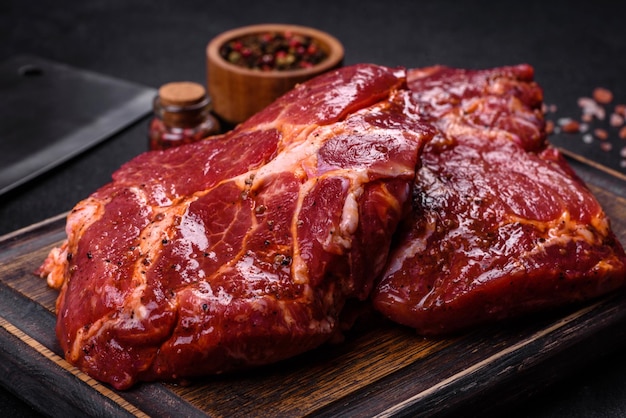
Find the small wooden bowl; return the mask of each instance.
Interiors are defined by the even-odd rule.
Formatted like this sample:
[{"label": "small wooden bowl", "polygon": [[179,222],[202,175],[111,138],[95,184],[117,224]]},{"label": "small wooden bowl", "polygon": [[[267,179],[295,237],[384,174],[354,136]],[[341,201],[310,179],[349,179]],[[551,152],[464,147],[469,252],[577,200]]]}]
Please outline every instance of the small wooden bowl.
[{"label": "small wooden bowl", "polygon": [[[207,61],[207,85],[209,94],[213,103],[213,109],[216,115],[229,124],[236,124],[242,122],[268,105],[297,84],[305,81],[329,70],[340,67],[343,63],[344,49],[341,43],[334,37],[317,29],[289,24],[262,24],[238,28],[222,33],[210,41],[206,49]],[[220,49],[224,44],[247,35],[258,35],[268,33],[281,33],[290,32],[314,38],[327,55],[326,59],[309,68],[289,70],[276,70],[264,71],[247,68],[230,63],[220,55]]]}]

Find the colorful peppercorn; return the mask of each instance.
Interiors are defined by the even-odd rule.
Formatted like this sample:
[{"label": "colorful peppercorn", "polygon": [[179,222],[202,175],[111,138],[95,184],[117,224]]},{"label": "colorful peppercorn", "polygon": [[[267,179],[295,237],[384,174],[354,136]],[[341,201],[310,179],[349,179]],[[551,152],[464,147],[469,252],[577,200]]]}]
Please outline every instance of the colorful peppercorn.
[{"label": "colorful peppercorn", "polygon": [[220,55],[227,61],[237,66],[264,71],[279,71],[309,68],[318,64],[327,58],[328,54],[316,40],[311,37],[290,32],[274,33],[267,33],[249,35],[232,40],[224,44],[220,49]]}]

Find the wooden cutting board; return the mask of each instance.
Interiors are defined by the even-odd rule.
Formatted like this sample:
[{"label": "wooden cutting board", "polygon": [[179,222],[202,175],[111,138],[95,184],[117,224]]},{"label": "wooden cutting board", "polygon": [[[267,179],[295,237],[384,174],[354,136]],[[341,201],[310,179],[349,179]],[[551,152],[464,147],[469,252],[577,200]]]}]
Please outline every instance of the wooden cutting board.
[{"label": "wooden cutting board", "polygon": [[[0,382],[38,409],[51,415],[132,416],[208,416],[223,417],[266,416],[431,416],[452,414],[470,407],[485,413],[510,401],[526,397],[569,370],[626,342],[626,295],[618,294],[585,304],[539,315],[519,321],[482,328],[450,338],[423,338],[408,329],[391,323],[373,314],[359,321],[341,344],[327,346],[282,363],[239,374],[212,377],[184,386],[157,383],[141,384],[132,390],[121,392],[95,381],[66,362],[56,341],[54,307],[57,293],[33,274],[50,249],[65,239],[63,215],[0,238]],[[626,195],[622,192],[626,181],[576,163],[575,168],[588,183],[612,220],[612,225],[622,243],[626,243]]]}]

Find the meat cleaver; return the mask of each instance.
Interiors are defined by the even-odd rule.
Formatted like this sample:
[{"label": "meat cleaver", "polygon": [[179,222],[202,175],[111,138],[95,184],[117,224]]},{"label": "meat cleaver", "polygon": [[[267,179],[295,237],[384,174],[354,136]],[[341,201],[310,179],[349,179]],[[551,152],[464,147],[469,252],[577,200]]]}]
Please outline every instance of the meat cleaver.
[{"label": "meat cleaver", "polygon": [[16,56],[0,64],[0,196],[106,139],[149,113],[157,90],[101,74],[76,68],[33,56]]}]

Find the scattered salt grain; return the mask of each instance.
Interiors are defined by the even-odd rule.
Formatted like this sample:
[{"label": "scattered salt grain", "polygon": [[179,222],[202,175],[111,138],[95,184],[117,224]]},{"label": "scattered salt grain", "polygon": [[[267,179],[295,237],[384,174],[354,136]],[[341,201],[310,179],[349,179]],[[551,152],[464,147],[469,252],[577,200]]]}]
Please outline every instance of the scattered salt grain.
[{"label": "scattered salt grain", "polygon": [[[583,116],[588,115],[587,118],[589,118],[589,115],[598,119],[599,120],[604,120],[606,116],[605,109],[600,105],[593,99],[586,97],[582,97],[578,99],[578,105],[582,110]],[[588,122],[591,120],[583,119],[584,121]]]},{"label": "scattered salt grain", "polygon": [[624,117],[621,115],[617,113],[612,113],[610,117],[609,122],[612,127],[618,127],[624,124]]},{"label": "scattered salt grain", "polygon": [[579,122],[570,118],[562,118],[557,121],[563,132],[570,133],[576,133],[580,132],[580,126]]},{"label": "scattered salt grain", "polygon": [[608,132],[604,129],[600,128],[596,128],[593,132],[595,137],[604,141],[604,140],[608,139],[609,135]]},{"label": "scattered salt grain", "polygon": [[562,117],[558,118],[554,114],[550,119],[548,113],[555,114],[557,110],[556,105],[544,104],[542,110],[546,118],[546,132],[550,135],[562,133],[575,134],[586,144],[593,144],[605,152],[616,152],[619,148],[620,162],[620,167],[626,168],[626,144],[618,148],[615,141],[609,141],[616,136],[626,141],[626,103],[617,103],[611,106],[614,96],[611,90],[603,87],[596,87],[589,97],[578,97],[577,104],[581,111],[579,117]]},{"label": "scattered salt grain", "polygon": [[617,104],[614,109],[614,112],[622,116],[622,117],[626,117],[626,105],[624,104]]}]

